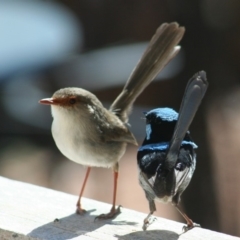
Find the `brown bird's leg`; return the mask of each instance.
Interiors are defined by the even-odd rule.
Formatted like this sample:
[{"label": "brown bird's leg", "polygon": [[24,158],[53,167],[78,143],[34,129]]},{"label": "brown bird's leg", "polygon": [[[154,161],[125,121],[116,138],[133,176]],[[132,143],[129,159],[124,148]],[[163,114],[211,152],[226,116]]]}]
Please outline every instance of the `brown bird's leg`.
[{"label": "brown bird's leg", "polygon": [[120,212],[120,207],[122,206],[115,207],[116,203],[117,186],[118,174],[118,167],[119,169],[118,162],[114,167],[114,181],[113,198],[113,204],[111,209],[109,213],[105,214],[102,214],[96,217],[95,220],[98,219],[111,219],[116,217]]},{"label": "brown bird's leg", "polygon": [[76,213],[81,215],[85,213],[87,211],[85,210],[81,207],[81,198],[83,194],[86,184],[91,168],[92,167],[88,167],[86,173],[84,180],[79,196],[76,206],[77,206]]},{"label": "brown bird's leg", "polygon": [[176,208],[186,221],[187,222],[187,226],[183,226],[183,231],[186,232],[191,229],[195,227],[201,227],[200,224],[197,224],[192,221],[186,214],[181,211],[177,205],[175,205]]}]

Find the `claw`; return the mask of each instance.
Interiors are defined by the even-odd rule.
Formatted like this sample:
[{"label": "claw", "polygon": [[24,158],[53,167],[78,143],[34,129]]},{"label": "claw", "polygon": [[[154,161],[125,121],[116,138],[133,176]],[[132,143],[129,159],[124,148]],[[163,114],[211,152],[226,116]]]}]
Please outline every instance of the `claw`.
[{"label": "claw", "polygon": [[80,207],[77,207],[76,212],[76,214],[83,215],[87,212],[86,210]]},{"label": "claw", "polygon": [[201,227],[201,225],[200,224],[192,223],[193,224],[184,225],[182,231],[183,229],[183,233],[185,233],[195,227]]},{"label": "claw", "polygon": [[149,226],[150,225],[155,221],[158,219],[156,217],[152,217],[148,216],[144,219],[143,224],[143,228],[142,226],[143,231],[147,231],[146,230]]},{"label": "claw", "polygon": [[148,219],[146,222],[144,219],[143,226],[142,227],[143,231],[147,231],[146,230],[148,227],[150,225]]},{"label": "claw", "polygon": [[94,221],[97,220],[112,219],[116,217],[117,215],[121,213],[120,208],[123,206],[119,205],[117,208],[113,207],[111,208],[110,212],[106,214],[102,214],[96,217],[95,217]]}]

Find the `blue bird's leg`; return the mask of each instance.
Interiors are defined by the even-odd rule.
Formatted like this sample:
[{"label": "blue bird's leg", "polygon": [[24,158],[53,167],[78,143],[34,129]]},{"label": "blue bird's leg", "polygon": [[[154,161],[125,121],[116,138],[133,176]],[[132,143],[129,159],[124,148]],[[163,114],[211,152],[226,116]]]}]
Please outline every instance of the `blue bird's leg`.
[{"label": "blue bird's leg", "polygon": [[183,226],[183,232],[186,232],[191,229],[195,227],[201,227],[201,225],[199,224],[194,223],[186,214],[181,211],[177,205],[175,206],[176,208],[186,221],[187,222],[187,226]]},{"label": "blue bird's leg", "polygon": [[151,219],[152,214],[156,211],[156,208],[154,200],[149,200],[149,206],[150,212],[144,220],[143,222],[143,226],[142,228],[145,232],[146,230],[151,223],[156,219],[154,218]]}]

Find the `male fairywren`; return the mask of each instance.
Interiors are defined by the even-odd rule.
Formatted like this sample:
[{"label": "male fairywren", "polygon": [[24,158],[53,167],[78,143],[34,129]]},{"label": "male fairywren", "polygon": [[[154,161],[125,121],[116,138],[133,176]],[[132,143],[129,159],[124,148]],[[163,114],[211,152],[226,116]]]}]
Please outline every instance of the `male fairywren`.
[{"label": "male fairywren", "polygon": [[146,121],[146,136],[141,147],[138,149],[137,158],[139,170],[139,182],[144,191],[149,204],[150,212],[144,220],[143,226],[143,230],[146,230],[150,223],[150,217],[156,209],[154,199],[166,203],[171,202],[186,220],[187,224],[183,229],[186,231],[196,226],[201,226],[196,224],[184,213],[178,207],[181,195],[189,184],[195,170],[196,164],[196,155],[195,150],[197,146],[193,141],[188,130],[196,112],[207,89],[208,85],[205,72],[201,71],[193,76],[189,81],[182,101],[179,113],[170,108],[157,108],[145,113]]}]

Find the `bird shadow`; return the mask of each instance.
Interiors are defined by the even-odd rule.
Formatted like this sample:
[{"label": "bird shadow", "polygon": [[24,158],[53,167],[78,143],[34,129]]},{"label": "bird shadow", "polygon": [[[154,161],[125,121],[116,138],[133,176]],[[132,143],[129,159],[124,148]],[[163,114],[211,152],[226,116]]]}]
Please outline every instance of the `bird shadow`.
[{"label": "bird shadow", "polygon": [[164,240],[175,240],[179,239],[180,235],[175,232],[166,230],[149,230],[147,231],[139,231],[131,233],[124,235],[121,236],[115,235],[116,238],[117,236],[119,240],[146,240],[144,239],[153,240],[159,239]]},{"label": "bird shadow", "polygon": [[118,221],[113,219],[103,220],[95,220],[96,215],[91,215],[91,213],[95,211],[95,209],[87,211],[83,216],[76,214],[72,214],[66,217],[53,219],[53,221],[36,228],[26,235],[28,236],[46,240],[50,240],[54,239],[63,240],[74,238],[96,230],[96,229],[100,228],[105,225],[137,225],[137,222],[123,221]]}]

